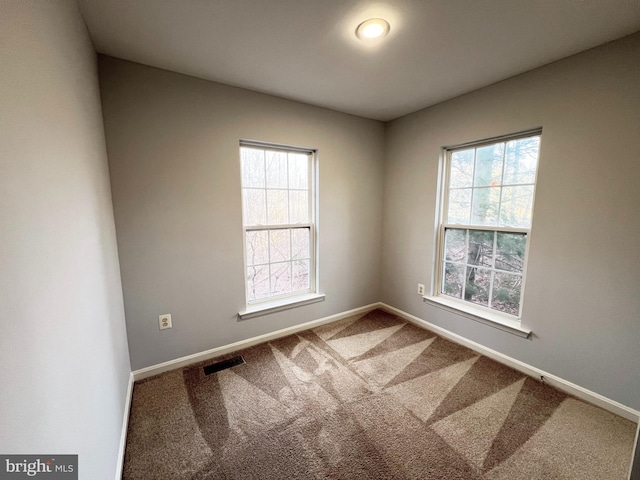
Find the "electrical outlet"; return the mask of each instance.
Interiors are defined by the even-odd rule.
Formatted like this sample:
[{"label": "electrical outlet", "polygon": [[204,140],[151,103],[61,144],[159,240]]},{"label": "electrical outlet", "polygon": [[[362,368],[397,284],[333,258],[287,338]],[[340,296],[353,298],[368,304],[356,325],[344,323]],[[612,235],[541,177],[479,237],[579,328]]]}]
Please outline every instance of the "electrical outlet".
[{"label": "electrical outlet", "polygon": [[422,284],[418,284],[418,290],[417,290],[419,295],[424,295],[425,293],[425,286]]},{"label": "electrical outlet", "polygon": [[171,314],[164,314],[159,316],[159,328],[160,330],[173,328],[172,327],[172,323]]}]

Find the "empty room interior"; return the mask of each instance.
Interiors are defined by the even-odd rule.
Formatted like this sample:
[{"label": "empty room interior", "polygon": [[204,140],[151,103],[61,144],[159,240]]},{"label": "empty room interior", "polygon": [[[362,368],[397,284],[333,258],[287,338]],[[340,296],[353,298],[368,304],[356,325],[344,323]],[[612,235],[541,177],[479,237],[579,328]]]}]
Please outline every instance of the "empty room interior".
[{"label": "empty room interior", "polygon": [[112,0],[0,0],[0,311],[3,318],[0,367],[0,478],[26,478],[28,468],[62,468],[62,458],[78,461],[65,478],[98,479],[390,478],[437,479],[640,479],[637,428],[640,411],[640,2],[623,0],[360,1],[281,0],[141,1]]}]

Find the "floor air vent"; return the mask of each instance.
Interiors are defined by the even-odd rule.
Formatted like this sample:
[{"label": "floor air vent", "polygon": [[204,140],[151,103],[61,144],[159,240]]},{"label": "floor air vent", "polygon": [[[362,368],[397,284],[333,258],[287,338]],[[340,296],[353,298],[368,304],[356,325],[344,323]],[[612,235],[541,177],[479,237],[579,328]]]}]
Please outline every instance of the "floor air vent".
[{"label": "floor air vent", "polygon": [[218,362],[204,367],[204,371],[205,375],[209,375],[232,367],[246,363],[242,356],[238,356],[230,359]]}]

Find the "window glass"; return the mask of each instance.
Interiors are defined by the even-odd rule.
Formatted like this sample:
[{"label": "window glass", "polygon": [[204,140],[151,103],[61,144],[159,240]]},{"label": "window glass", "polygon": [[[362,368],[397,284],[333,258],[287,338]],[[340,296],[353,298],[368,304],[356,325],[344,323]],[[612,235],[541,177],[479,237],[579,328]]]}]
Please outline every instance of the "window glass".
[{"label": "window glass", "polygon": [[312,292],[314,288],[314,231],[312,202],[313,196],[311,176],[314,153],[273,147],[241,144],[240,148],[243,209],[243,222],[245,233],[245,260],[247,295],[247,303],[251,303]]},{"label": "window glass", "polygon": [[527,243],[531,227],[540,142],[539,132],[490,143],[480,143],[476,146],[448,150],[445,192],[446,208],[443,216],[442,255],[439,259],[441,276],[439,294],[455,298],[517,317],[520,315],[523,283],[525,270]]}]

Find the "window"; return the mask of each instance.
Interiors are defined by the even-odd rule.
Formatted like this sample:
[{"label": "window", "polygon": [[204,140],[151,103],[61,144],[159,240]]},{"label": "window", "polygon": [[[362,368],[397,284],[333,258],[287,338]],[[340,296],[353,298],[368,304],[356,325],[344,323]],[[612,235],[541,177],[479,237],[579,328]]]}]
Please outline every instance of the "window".
[{"label": "window", "polygon": [[315,292],[315,254],[314,203],[314,151],[254,143],[240,142],[245,253],[246,290],[247,305],[290,298]]},{"label": "window", "polygon": [[436,294],[480,307],[488,312],[498,312],[508,318],[518,320],[521,314],[528,241],[530,235],[541,130],[493,140],[446,149],[445,158],[442,220],[439,233],[437,289]]}]

